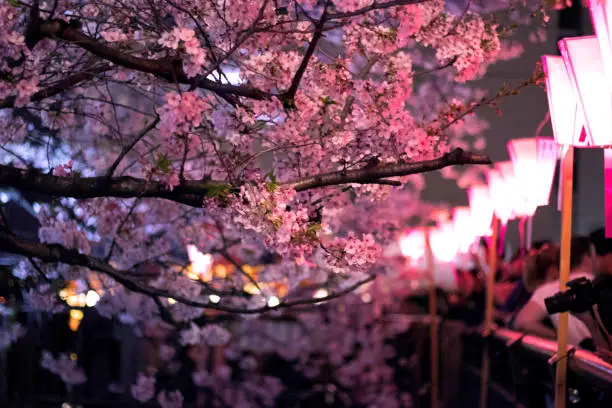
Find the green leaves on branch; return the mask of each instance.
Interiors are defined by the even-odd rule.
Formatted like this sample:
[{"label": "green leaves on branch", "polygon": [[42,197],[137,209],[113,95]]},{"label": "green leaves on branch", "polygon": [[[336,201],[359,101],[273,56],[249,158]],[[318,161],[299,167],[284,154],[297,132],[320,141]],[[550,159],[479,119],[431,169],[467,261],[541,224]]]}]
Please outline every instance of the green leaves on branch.
[{"label": "green leaves on branch", "polygon": [[201,186],[206,189],[206,197],[211,198],[217,198],[224,199],[228,198],[233,191],[231,185],[229,184],[205,183]]},{"label": "green leaves on branch", "polygon": [[272,170],[266,176],[268,180],[270,180],[265,183],[266,190],[271,193],[275,191],[280,185],[280,183],[277,179]]},{"label": "green leaves on branch", "polygon": [[155,167],[165,173],[168,173],[170,170],[170,166],[172,165],[172,161],[168,158],[167,154],[158,153]]}]

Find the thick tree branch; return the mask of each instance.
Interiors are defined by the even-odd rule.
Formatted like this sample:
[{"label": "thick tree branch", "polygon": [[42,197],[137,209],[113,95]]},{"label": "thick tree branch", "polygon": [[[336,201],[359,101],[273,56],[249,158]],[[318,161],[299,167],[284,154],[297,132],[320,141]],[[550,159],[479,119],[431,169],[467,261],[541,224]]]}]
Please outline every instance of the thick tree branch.
[{"label": "thick tree branch", "polygon": [[231,94],[254,99],[269,99],[271,94],[250,87],[219,83],[203,77],[189,78],[183,70],[181,60],[173,61],[167,58],[149,59],[130,55],[100,42],[61,20],[51,20],[40,23],[39,30],[41,36],[61,40],[76,45],[103,59],[126,68],[148,73],[171,82],[177,81],[184,84],[194,84],[202,89],[206,89],[221,95]]},{"label": "thick tree branch", "polygon": [[158,298],[170,298],[189,306],[216,310],[229,313],[244,314],[257,314],[269,311],[303,305],[317,304],[341,297],[353,291],[363,285],[374,280],[376,275],[372,275],[342,290],[321,298],[309,299],[300,299],[293,301],[282,302],[274,307],[266,306],[250,309],[227,306],[196,300],[146,285],[132,278],[129,272],[116,269],[106,262],[98,258],[82,254],[75,250],[56,244],[46,244],[23,239],[3,230],[0,230],[0,248],[5,252],[35,258],[47,263],[63,263],[69,265],[85,267],[93,271],[102,273],[110,277],[130,291],[136,292],[151,297],[154,301]]},{"label": "thick tree branch", "polygon": [[[229,190],[232,186],[226,182],[209,180],[205,181],[186,180],[172,190],[168,190],[162,183],[154,181],[125,176],[110,178],[106,176],[94,177],[61,177],[43,173],[36,169],[24,170],[8,166],[0,165],[0,186],[12,187],[20,190],[31,191],[56,197],[70,197],[80,199],[86,199],[100,197],[118,197],[122,198],[145,197],[162,198],[195,207],[201,207],[204,198],[220,188]],[[344,184],[381,184],[394,185],[398,184],[387,178],[432,171],[454,165],[477,164],[491,164],[490,159],[484,155],[467,152],[461,149],[456,149],[438,158],[419,162],[387,164],[370,168],[322,173],[282,183],[293,187],[298,191]]]},{"label": "thick tree branch", "polygon": [[125,176],[109,178],[105,176],[95,177],[61,177],[43,173],[36,169],[23,170],[8,166],[0,165],[0,186],[10,186],[22,190],[31,191],[56,197],[71,197],[81,199],[100,197],[119,197],[123,198],[144,197],[157,197],[167,199],[195,207],[201,207],[203,198],[207,195],[210,189],[221,184],[213,181],[203,181],[187,180],[172,190],[168,190],[162,183]]},{"label": "thick tree branch", "polygon": [[374,1],[371,5],[360,8],[351,12],[345,12],[331,13],[327,16],[329,20],[337,19],[341,19],[359,16],[375,10],[380,10],[398,6],[417,4],[425,2],[429,0],[392,0],[394,1],[382,2]]},{"label": "thick tree branch", "polygon": [[475,164],[491,164],[490,159],[484,155],[467,152],[462,149],[458,148],[438,158],[424,161],[408,163],[402,163],[383,165],[371,168],[332,172],[306,177],[289,183],[294,187],[296,191],[300,191],[329,186],[357,183],[362,184],[375,183],[382,179],[438,170],[445,167],[454,165]]}]

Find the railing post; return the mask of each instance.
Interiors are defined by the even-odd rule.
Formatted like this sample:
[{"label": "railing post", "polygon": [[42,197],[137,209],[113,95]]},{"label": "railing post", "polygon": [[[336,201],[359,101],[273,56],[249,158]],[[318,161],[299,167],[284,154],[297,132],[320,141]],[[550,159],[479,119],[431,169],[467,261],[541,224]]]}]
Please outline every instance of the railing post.
[{"label": "railing post", "polygon": [[438,332],[437,309],[437,298],[435,276],[435,261],[429,237],[429,230],[425,229],[424,233],[425,235],[426,255],[429,280],[429,304],[430,330],[430,353],[431,375],[431,408],[439,408],[439,387],[438,383],[439,373],[439,349]]},{"label": "railing post", "polygon": [[[571,146],[567,146],[566,151],[562,158],[561,166],[562,170],[562,194],[561,201],[562,205],[560,266],[559,290],[565,292],[570,273],[570,261],[572,226],[573,173],[574,163],[574,148]],[[559,318],[557,332],[557,341],[558,347],[557,352],[558,360],[556,366],[555,391],[555,408],[565,408],[566,404],[566,392],[568,332],[568,312],[559,313]]]}]

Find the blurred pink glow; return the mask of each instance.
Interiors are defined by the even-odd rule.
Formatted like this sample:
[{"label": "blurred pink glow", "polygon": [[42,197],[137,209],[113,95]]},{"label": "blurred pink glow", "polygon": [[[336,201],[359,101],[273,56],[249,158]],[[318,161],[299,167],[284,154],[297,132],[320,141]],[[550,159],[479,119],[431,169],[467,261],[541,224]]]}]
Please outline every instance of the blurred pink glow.
[{"label": "blurred pink glow", "polygon": [[525,193],[525,187],[520,182],[515,173],[513,161],[497,162],[495,166],[500,173],[504,181],[504,185],[506,192],[506,205],[510,206],[513,218],[518,217],[524,217],[532,215],[535,211],[536,207],[533,203],[527,201]]},{"label": "blurred pink glow", "polygon": [[465,254],[468,253],[477,236],[471,212],[469,207],[455,207],[453,210],[453,239],[456,243],[457,248],[457,252]]},{"label": "blurred pink glow", "polygon": [[557,144],[553,138],[543,137],[535,137],[533,138],[523,138],[510,140],[507,145],[509,155],[513,164],[514,177],[517,187],[517,193],[520,193],[519,199],[524,200],[524,210],[526,213],[521,215],[530,216],[534,214],[537,207],[548,205],[559,152]]},{"label": "blurred pink glow", "polygon": [[561,145],[574,145],[579,144],[580,137],[584,126],[584,119],[571,81],[562,57],[549,55],[544,55],[542,58],[543,68],[546,75],[546,85],[549,109],[554,136],[556,142]]},{"label": "blurred pink glow", "polygon": [[414,229],[400,237],[399,244],[400,250],[403,256],[412,260],[417,261],[425,256],[425,241],[423,231],[420,229]]},{"label": "blurred pink glow", "polygon": [[606,238],[612,238],[612,149],[604,149],[604,192],[605,230],[605,234]]},{"label": "blurred pink glow", "polygon": [[502,162],[496,163],[495,168],[489,170],[487,175],[490,195],[493,205],[494,211],[496,215],[504,225],[511,219],[515,217],[516,206],[517,202],[516,195],[516,184],[513,170],[513,166],[511,161]]},{"label": "blurred pink glow", "polygon": [[589,0],[589,6],[592,23],[599,45],[601,58],[608,82],[612,86],[612,20],[609,19],[612,17],[612,2],[608,0]]},{"label": "blurred pink glow", "polygon": [[436,262],[449,263],[453,261],[456,257],[458,252],[457,239],[454,232],[453,223],[451,222],[446,222],[438,225],[438,227],[430,231],[430,245]]},{"label": "blurred pink glow", "polygon": [[475,234],[478,237],[488,236],[491,232],[491,224],[494,212],[493,203],[489,191],[489,187],[486,185],[475,185],[469,188],[468,193],[471,216]]},{"label": "blurred pink glow", "polygon": [[608,80],[605,73],[603,60],[596,36],[586,36],[587,37],[564,38],[559,43],[559,47],[572,84],[580,102],[585,121],[586,137],[586,147],[603,147],[612,145],[612,100],[608,85]]}]

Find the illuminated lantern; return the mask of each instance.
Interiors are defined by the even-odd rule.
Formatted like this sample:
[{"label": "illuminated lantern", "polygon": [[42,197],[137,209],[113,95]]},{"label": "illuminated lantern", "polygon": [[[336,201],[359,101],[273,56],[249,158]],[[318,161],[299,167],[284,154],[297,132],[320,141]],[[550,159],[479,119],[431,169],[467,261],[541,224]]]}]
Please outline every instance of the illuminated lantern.
[{"label": "illuminated lantern", "polygon": [[[609,84],[605,69],[605,62],[596,36],[587,36],[585,37],[567,38],[560,41],[559,46],[565,65],[570,77],[575,92],[580,102],[585,121],[586,139],[587,146],[608,148],[612,146],[612,98],[608,87],[602,88],[602,84]],[[606,237],[612,237],[612,160],[610,152],[605,152],[604,158],[605,208],[605,215]],[[598,16],[597,11],[606,11],[609,6],[601,5],[606,7],[602,9],[596,9],[594,15]],[[610,50],[606,48],[604,53],[609,57]],[[608,40],[604,38],[604,42]]]},{"label": "illuminated lantern", "polygon": [[586,139],[580,141],[573,146],[597,146],[602,147],[611,145],[612,131],[612,101],[607,86],[607,80],[600,51],[598,42],[595,36],[587,36],[585,37],[566,38],[559,41],[559,47],[574,90],[578,98],[584,118],[586,134]]},{"label": "illuminated lantern", "polygon": [[491,231],[491,224],[494,212],[493,205],[490,195],[489,188],[487,185],[475,185],[469,188],[468,193],[469,202],[472,224],[473,222],[473,229],[476,237],[482,237],[490,235]]},{"label": "illuminated lantern", "polygon": [[469,252],[470,248],[476,239],[476,235],[471,212],[469,207],[455,207],[453,210],[453,228],[452,239],[456,242],[457,252],[464,254]]},{"label": "illuminated lantern", "polygon": [[544,55],[542,59],[543,68],[546,75],[546,85],[549,109],[554,136],[554,138],[557,144],[566,146],[579,145],[584,124],[584,121],[579,102],[574,90],[571,80],[562,57],[549,55]]},{"label": "illuminated lantern", "polygon": [[430,243],[433,254],[436,261],[442,263],[451,263],[456,257],[458,250],[457,240],[454,233],[453,222],[446,222],[444,223],[440,223],[437,228],[431,230],[430,235]]},{"label": "illuminated lantern", "polygon": [[422,231],[418,229],[414,229],[400,237],[399,245],[402,255],[410,260],[417,261],[425,256],[425,241],[424,236]]},{"label": "illuminated lantern", "polygon": [[606,72],[609,83],[612,84],[612,22],[610,19],[612,16],[612,3],[608,0],[589,0],[589,6],[592,23],[599,45],[602,62]]},{"label": "illuminated lantern", "polygon": [[487,177],[491,202],[495,214],[502,224],[502,225],[506,225],[509,220],[513,218],[514,207],[512,201],[512,191],[506,188],[506,180],[498,169],[493,168],[488,170]]},{"label": "illuminated lantern", "polygon": [[548,205],[558,156],[558,146],[553,138],[541,137],[523,138],[510,140],[507,145],[509,153],[513,166],[514,179],[518,190],[522,192],[520,198],[525,200],[524,215],[529,216],[534,214],[537,207]]}]

